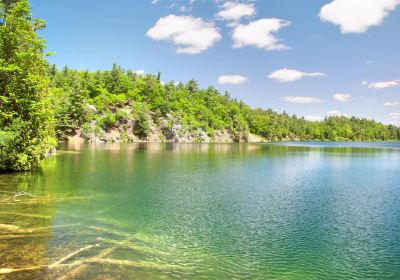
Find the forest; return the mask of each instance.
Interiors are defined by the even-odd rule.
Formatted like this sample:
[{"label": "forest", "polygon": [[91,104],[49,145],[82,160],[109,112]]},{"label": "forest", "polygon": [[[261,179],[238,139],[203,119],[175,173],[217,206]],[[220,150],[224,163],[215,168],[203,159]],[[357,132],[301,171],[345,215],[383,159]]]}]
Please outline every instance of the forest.
[{"label": "forest", "polygon": [[110,71],[79,71],[66,68],[60,69],[48,63],[45,40],[36,33],[45,26],[45,21],[38,19],[33,19],[28,1],[24,0],[8,0],[0,2],[0,170],[11,170],[15,171],[28,170],[38,166],[40,162],[59,141],[65,141],[73,137],[92,142],[123,141],[220,142],[273,141],[288,140],[371,141],[400,140],[400,128],[392,125],[385,125],[372,120],[340,116],[327,118],[320,122],[307,121],[303,118],[276,112],[270,109],[252,108],[241,101],[230,97],[228,93],[221,93],[211,86],[202,90],[194,79],[184,83],[169,82],[164,85],[161,81],[161,73],[141,75],[130,70],[126,70],[115,64]]},{"label": "forest", "polygon": [[49,69],[49,75],[52,82],[50,96],[53,110],[56,121],[56,131],[59,141],[75,134],[78,130],[82,129],[84,135],[104,132],[116,127],[122,132],[126,133],[129,129],[141,140],[146,140],[154,127],[161,128],[163,141],[173,141],[171,130],[175,124],[195,137],[194,141],[201,141],[199,132],[205,132],[212,142],[218,132],[226,131],[231,135],[234,142],[247,142],[250,134],[258,135],[267,141],[294,140],[326,140],[335,141],[348,140],[355,141],[378,140],[395,140],[400,138],[399,129],[392,125],[386,125],[370,120],[353,117],[335,116],[329,117],[321,122],[313,122],[285,113],[278,113],[270,109],[252,108],[242,101],[231,98],[226,91],[223,95],[211,86],[205,89],[200,89],[196,80],[190,80],[185,84],[172,81],[163,85],[160,79],[161,72],[155,75],[148,74],[141,75],[129,70],[125,70],[114,64],[111,70],[91,72],[70,70],[65,66],[60,72],[54,64]]}]

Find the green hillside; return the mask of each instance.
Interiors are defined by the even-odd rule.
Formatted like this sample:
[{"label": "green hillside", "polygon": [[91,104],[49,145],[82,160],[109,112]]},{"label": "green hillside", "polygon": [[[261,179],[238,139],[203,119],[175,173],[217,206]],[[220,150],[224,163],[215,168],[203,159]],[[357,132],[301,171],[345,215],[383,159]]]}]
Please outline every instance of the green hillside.
[{"label": "green hillside", "polygon": [[[252,108],[241,101],[231,98],[228,93],[222,94],[212,87],[200,89],[196,80],[191,80],[185,84],[172,82],[161,84],[160,75],[141,75],[114,65],[110,71],[98,71],[94,72],[70,70],[66,67],[59,72],[53,64],[48,71],[52,81],[51,97],[56,121],[56,132],[60,140],[77,134],[87,140],[98,141],[149,141],[153,140],[162,141],[193,142],[249,141],[252,135],[256,135],[267,141],[292,140],[329,140],[333,141],[344,140],[360,141],[373,140],[398,140],[400,136],[400,129],[392,125],[386,125],[370,120],[353,117],[349,118],[341,116],[327,118],[321,122],[311,122],[298,117],[259,108]],[[108,139],[105,134],[111,130],[120,132],[120,137]]]}]

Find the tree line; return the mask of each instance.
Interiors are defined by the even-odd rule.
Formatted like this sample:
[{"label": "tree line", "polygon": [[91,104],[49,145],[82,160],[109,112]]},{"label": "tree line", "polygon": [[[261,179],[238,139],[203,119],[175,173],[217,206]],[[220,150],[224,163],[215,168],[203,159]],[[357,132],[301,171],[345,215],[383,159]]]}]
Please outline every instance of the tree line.
[{"label": "tree line", "polygon": [[[393,125],[385,125],[381,123],[363,118],[339,116],[326,117],[322,122],[308,121],[301,117],[276,112],[270,109],[254,108],[247,105],[242,101],[230,97],[228,93],[222,94],[211,86],[202,90],[194,79],[184,84],[172,81],[164,85],[160,80],[160,74],[155,75],[149,74],[141,75],[114,64],[111,70],[90,72],[72,70],[65,67],[59,71],[54,64],[49,69],[49,73],[52,83],[52,103],[56,118],[56,131],[59,138],[74,134],[79,128],[88,127],[90,123],[96,123],[99,129],[109,129],[121,122],[133,119],[137,126],[136,133],[145,137],[149,132],[149,123],[159,124],[160,120],[173,117],[174,120],[194,131],[200,128],[212,136],[219,130],[227,130],[232,134],[235,141],[247,141],[247,136],[251,133],[261,136],[269,141],[289,140],[372,141],[398,140],[400,136],[400,129]],[[89,108],[96,108],[96,114]]]}]

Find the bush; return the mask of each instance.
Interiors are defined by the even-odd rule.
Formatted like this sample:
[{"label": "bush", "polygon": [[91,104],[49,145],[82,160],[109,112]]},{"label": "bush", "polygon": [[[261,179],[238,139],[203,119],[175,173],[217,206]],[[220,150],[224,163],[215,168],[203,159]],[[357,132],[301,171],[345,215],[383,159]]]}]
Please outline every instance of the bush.
[{"label": "bush", "polygon": [[117,120],[116,119],[116,115],[109,111],[100,119],[99,124],[100,126],[107,130],[115,126]]},{"label": "bush", "polygon": [[135,123],[133,131],[134,134],[140,138],[144,138],[148,136],[151,131],[151,122],[150,111],[146,103],[141,103],[137,102],[135,105],[134,114]]}]

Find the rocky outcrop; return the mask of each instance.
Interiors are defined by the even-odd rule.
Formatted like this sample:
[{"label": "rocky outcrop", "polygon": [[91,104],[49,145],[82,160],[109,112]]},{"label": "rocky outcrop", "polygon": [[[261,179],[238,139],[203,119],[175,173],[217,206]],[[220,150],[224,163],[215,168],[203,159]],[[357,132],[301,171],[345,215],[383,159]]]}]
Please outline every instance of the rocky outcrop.
[{"label": "rocky outcrop", "polygon": [[227,130],[222,130],[220,131],[216,131],[215,136],[213,140],[213,142],[222,143],[230,143],[234,142],[234,139],[232,134]]},{"label": "rocky outcrop", "polygon": [[81,135],[80,131],[79,131],[73,136],[69,136],[67,137],[67,141],[70,143],[79,144],[85,142],[85,140]]},{"label": "rocky outcrop", "polygon": [[[78,144],[85,142],[95,143],[110,142],[165,142],[188,143],[193,143],[197,142],[202,143],[230,143],[235,142],[235,139],[239,138],[239,142],[262,142],[265,140],[261,137],[250,133],[247,135],[241,135],[235,138],[229,130],[217,130],[211,135],[202,129],[190,130],[187,126],[183,125],[176,119],[173,116],[169,115],[167,117],[160,119],[158,126],[152,120],[150,127],[150,132],[146,136],[141,138],[134,134],[135,120],[130,120],[118,121],[114,126],[106,130],[101,128],[93,121],[86,126],[85,129],[81,129],[77,130],[74,136],[67,137],[67,141],[71,143]],[[93,112],[97,112],[96,108],[93,106],[89,109]]]},{"label": "rocky outcrop", "polygon": [[[116,127],[112,128],[107,131],[103,130],[95,132],[85,133],[81,130],[77,131],[75,135],[67,137],[67,141],[71,143],[78,144],[86,142],[92,143],[115,142],[164,142],[187,143],[231,143],[235,142],[232,134],[227,130],[218,130],[211,138],[207,133],[201,129],[191,132],[180,124],[175,124],[169,129],[156,127],[152,127],[151,132],[144,138],[140,138],[132,133],[132,129],[124,129],[121,127]],[[267,142],[263,138],[257,135],[249,133],[247,137],[247,141],[243,140],[238,142],[247,142],[252,143]]]},{"label": "rocky outcrop", "polygon": [[255,143],[266,142],[266,140],[260,136],[259,136],[255,134],[249,133],[248,138],[248,142],[251,143]]}]

